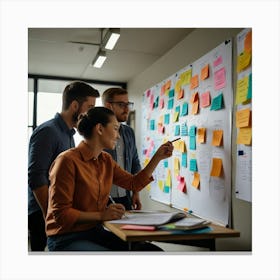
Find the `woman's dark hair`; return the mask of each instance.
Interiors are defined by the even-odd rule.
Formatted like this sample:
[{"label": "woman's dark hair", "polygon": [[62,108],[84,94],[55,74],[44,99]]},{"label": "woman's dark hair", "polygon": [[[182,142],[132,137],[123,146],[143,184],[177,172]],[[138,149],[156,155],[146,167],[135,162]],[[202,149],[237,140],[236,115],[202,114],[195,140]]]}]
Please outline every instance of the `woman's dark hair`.
[{"label": "woman's dark hair", "polygon": [[111,120],[111,117],[115,115],[114,114],[110,109],[103,107],[96,107],[89,109],[87,113],[83,114],[80,115],[78,123],[77,128],[80,134],[86,139],[90,139],[92,135],[92,131],[94,127],[98,124],[100,124],[105,127]]}]

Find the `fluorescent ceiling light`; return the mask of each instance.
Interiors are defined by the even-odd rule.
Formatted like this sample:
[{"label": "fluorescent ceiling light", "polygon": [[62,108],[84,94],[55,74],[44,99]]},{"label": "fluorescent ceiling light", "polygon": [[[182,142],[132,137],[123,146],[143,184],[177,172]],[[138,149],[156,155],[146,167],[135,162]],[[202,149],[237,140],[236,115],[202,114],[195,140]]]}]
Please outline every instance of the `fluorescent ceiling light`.
[{"label": "fluorescent ceiling light", "polygon": [[110,28],[106,34],[104,40],[105,49],[112,50],[117,42],[120,36],[120,29],[116,28]]},{"label": "fluorescent ceiling light", "polygon": [[100,49],[96,56],[92,62],[92,66],[97,68],[101,68],[107,57],[106,56],[106,52],[101,50]]}]

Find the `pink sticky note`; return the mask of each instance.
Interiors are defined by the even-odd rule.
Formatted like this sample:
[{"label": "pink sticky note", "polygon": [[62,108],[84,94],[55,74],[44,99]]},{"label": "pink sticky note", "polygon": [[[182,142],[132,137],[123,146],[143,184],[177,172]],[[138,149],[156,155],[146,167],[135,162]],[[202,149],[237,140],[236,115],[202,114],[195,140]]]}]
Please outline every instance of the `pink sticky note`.
[{"label": "pink sticky note", "polygon": [[215,90],[218,90],[224,88],[226,84],[226,76],[225,69],[224,67],[218,70],[214,73],[214,78]]},{"label": "pink sticky note", "polygon": [[215,67],[221,64],[222,62],[222,56],[219,56],[215,61],[214,59],[213,66]]},{"label": "pink sticky note", "polygon": [[153,109],[154,101],[154,97],[153,93],[150,97],[150,109]]},{"label": "pink sticky note", "polygon": [[200,106],[202,107],[206,107],[210,106],[210,92],[208,91],[206,92],[202,94],[201,93],[200,102]]},{"label": "pink sticky note", "polygon": [[184,177],[180,177],[178,188],[180,191],[185,193],[186,191],[186,185]]},{"label": "pink sticky note", "polygon": [[164,108],[164,98],[161,98],[159,102],[159,108],[162,109]]},{"label": "pink sticky note", "polygon": [[146,95],[148,98],[150,96],[151,90],[149,90],[151,89],[147,90]]}]

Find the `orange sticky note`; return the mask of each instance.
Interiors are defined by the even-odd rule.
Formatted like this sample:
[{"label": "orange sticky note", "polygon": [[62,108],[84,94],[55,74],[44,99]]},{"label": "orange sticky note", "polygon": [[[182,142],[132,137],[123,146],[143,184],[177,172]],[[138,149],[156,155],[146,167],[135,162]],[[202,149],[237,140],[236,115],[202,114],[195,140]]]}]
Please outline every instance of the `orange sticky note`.
[{"label": "orange sticky note", "polygon": [[243,127],[241,128],[240,128],[238,133],[237,140],[237,144],[251,145],[252,141],[252,128],[250,127],[246,128],[248,127]]},{"label": "orange sticky note", "polygon": [[200,79],[203,80],[204,80],[209,77],[209,64],[208,64],[201,69]]},{"label": "orange sticky note", "polygon": [[222,139],[223,141],[223,130],[214,130],[213,133],[212,142],[212,146],[222,146],[223,142]]},{"label": "orange sticky note", "polygon": [[199,101],[195,101],[192,105],[192,109],[191,113],[194,115],[198,113],[199,105]]},{"label": "orange sticky note", "polygon": [[202,94],[201,93],[200,102],[200,106],[204,108],[205,107],[211,106],[210,105],[210,92],[208,91],[206,92]]},{"label": "orange sticky note", "polygon": [[205,143],[206,141],[206,128],[198,128],[197,132],[198,138],[198,143]]},{"label": "orange sticky note", "polygon": [[222,159],[220,158],[213,158],[212,161],[212,167],[210,176],[217,177],[221,177],[223,168]]},{"label": "orange sticky note", "polygon": [[179,93],[181,89],[182,82],[181,79],[178,79],[178,80],[175,85],[175,92]]},{"label": "orange sticky note", "polygon": [[250,125],[251,110],[248,108],[246,109],[240,110],[236,112],[236,127],[238,128],[245,127],[249,127]]},{"label": "orange sticky note", "polygon": [[198,96],[199,98],[198,93],[199,92],[194,92],[196,93],[193,93],[191,97],[190,102],[193,103],[197,101],[198,101]]},{"label": "orange sticky note", "polygon": [[248,52],[251,52],[252,50],[252,31],[251,31],[249,32],[248,32],[245,38],[244,43],[244,50]]},{"label": "orange sticky note", "polygon": [[183,98],[184,96],[184,89],[180,89],[180,90],[177,95],[177,98],[178,100]]},{"label": "orange sticky note", "polygon": [[194,172],[194,175],[192,183],[193,186],[198,189],[200,184],[200,174],[198,172]]},{"label": "orange sticky note", "polygon": [[165,90],[169,90],[171,87],[171,80],[168,80],[165,85]]},{"label": "orange sticky note", "polygon": [[198,75],[196,75],[192,77],[190,83],[190,89],[194,89],[194,88],[198,87],[199,83],[199,79]]}]

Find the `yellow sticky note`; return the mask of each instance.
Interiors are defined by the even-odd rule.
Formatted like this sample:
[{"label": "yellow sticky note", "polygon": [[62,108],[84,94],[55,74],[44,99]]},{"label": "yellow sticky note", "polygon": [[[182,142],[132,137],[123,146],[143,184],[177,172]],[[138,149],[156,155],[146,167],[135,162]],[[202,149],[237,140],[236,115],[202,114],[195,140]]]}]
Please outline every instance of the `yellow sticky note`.
[{"label": "yellow sticky note", "polygon": [[163,115],[162,115],[159,117],[158,124],[161,124],[162,126],[163,122]]},{"label": "yellow sticky note", "polygon": [[192,104],[192,107],[191,114],[194,115],[198,114],[199,105],[199,101],[198,100],[196,101]]},{"label": "yellow sticky note", "polygon": [[173,115],[173,122],[177,122],[179,118],[179,112],[174,112]]},{"label": "yellow sticky note", "polygon": [[186,151],[186,147],[185,142],[184,140],[177,141],[179,142],[178,146],[179,144],[178,149],[179,151],[183,153],[187,152]]},{"label": "yellow sticky note", "polygon": [[209,64],[208,64],[201,69],[200,79],[203,80],[207,79],[209,75]]},{"label": "yellow sticky note", "polygon": [[250,125],[251,111],[248,107],[247,109],[240,110],[236,112],[236,127],[238,128],[245,127],[249,127]]},{"label": "yellow sticky note", "polygon": [[168,169],[167,174],[166,182],[166,186],[172,187],[171,186],[171,179],[172,181],[171,177],[171,173],[170,169]]},{"label": "yellow sticky note", "polygon": [[181,79],[178,79],[178,80],[175,85],[175,91],[176,93],[180,92],[182,83]]},{"label": "yellow sticky note", "polygon": [[237,59],[237,71],[238,73],[245,69],[250,65],[251,61],[251,52],[249,52],[245,50],[244,51],[244,52],[239,55]]},{"label": "yellow sticky note", "polygon": [[223,168],[222,161],[222,159],[220,158],[213,158],[212,161],[212,167],[210,176],[217,177],[221,177]]},{"label": "yellow sticky note", "polygon": [[175,157],[177,158],[174,158],[174,172],[175,176],[178,176],[179,174],[180,169],[180,165],[179,158]]},{"label": "yellow sticky note", "polygon": [[248,92],[249,84],[249,77],[247,76],[237,81],[236,99],[236,104],[239,104],[244,102],[247,101]]},{"label": "yellow sticky note", "polygon": [[149,159],[147,157],[144,161],[144,167],[147,166],[148,162],[149,164]]},{"label": "yellow sticky note", "polygon": [[158,183],[158,187],[159,187],[161,191],[163,191],[164,185],[162,180],[159,180]]},{"label": "yellow sticky note", "polygon": [[180,75],[181,85],[184,86],[190,83],[190,82],[192,75],[192,69],[190,69]]},{"label": "yellow sticky note", "polygon": [[200,174],[198,172],[194,172],[194,175],[192,183],[193,186],[198,189],[200,184]]},{"label": "yellow sticky note", "polygon": [[252,128],[250,127],[246,128],[248,127],[243,127],[239,129],[237,139],[237,144],[251,145],[252,141]]},{"label": "yellow sticky note", "polygon": [[213,131],[212,142],[212,146],[222,146],[223,143],[222,139],[223,141],[223,130],[215,130]]},{"label": "yellow sticky note", "polygon": [[198,143],[205,143],[206,141],[206,128],[198,128],[197,132],[198,138]]}]

